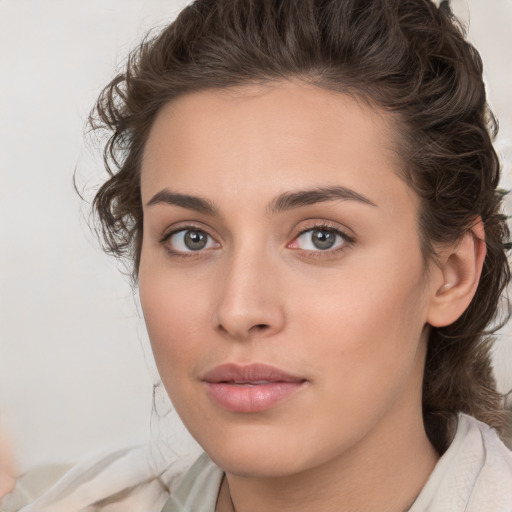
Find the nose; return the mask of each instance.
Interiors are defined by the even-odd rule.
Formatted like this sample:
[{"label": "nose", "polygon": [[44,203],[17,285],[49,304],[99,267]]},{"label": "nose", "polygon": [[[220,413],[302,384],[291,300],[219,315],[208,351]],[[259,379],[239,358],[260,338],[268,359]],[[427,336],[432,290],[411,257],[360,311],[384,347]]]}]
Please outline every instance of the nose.
[{"label": "nose", "polygon": [[282,300],[282,289],[278,286],[277,277],[278,270],[265,254],[253,252],[249,249],[233,255],[226,264],[226,270],[223,274],[221,284],[213,318],[217,330],[224,335],[236,340],[245,340],[253,338],[273,336],[283,329],[285,322],[285,314]]}]

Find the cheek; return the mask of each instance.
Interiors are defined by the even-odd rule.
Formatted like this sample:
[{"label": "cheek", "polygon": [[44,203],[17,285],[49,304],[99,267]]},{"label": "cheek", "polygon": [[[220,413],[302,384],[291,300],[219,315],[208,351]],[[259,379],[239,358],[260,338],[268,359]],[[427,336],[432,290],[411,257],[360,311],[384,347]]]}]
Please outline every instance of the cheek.
[{"label": "cheek", "polygon": [[[297,350],[306,355],[321,401],[317,404],[311,404],[311,409],[318,407],[316,413],[302,419],[303,423],[311,424],[311,429],[324,432],[326,438],[345,440],[358,438],[397,404],[415,402],[421,392],[423,353],[418,347],[423,329],[425,302],[421,290],[422,263],[409,269],[404,266],[399,271],[383,273],[383,268],[372,271],[358,272],[339,278],[338,282],[318,288],[309,287],[317,292],[295,303],[298,310],[302,309],[302,321],[296,336],[304,344]],[[329,411],[329,423],[324,422],[326,409]]]},{"label": "cheek", "polygon": [[420,256],[411,262],[405,261],[391,268],[379,262],[385,260],[384,255],[379,261],[367,262],[362,261],[360,266],[351,266],[351,271],[331,283],[325,283],[314,295],[299,299],[297,309],[302,309],[304,321],[301,328],[304,340],[317,340],[313,354],[328,365],[326,372],[347,381],[358,383],[361,389],[384,378],[395,379],[413,364],[426,316],[426,303],[423,288],[423,264]]},{"label": "cheek", "polygon": [[[204,340],[204,325],[209,316],[210,309],[204,284],[197,282],[184,281],[180,276],[172,275],[166,275],[160,268],[158,272],[147,269],[141,264],[141,268],[139,280],[139,292],[146,325],[155,359],[161,377],[168,390],[167,382],[171,379],[179,380],[180,375],[192,366],[200,348],[200,340]],[[201,288],[201,293],[196,289]]]}]

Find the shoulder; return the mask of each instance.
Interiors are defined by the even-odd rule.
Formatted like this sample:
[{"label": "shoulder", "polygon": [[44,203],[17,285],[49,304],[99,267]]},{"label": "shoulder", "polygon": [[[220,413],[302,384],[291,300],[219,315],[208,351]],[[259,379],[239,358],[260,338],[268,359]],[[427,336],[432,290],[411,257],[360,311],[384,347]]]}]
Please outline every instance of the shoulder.
[{"label": "shoulder", "polygon": [[510,512],[512,508],[512,453],[499,438],[496,432],[487,425],[465,414],[460,414],[456,434],[446,453],[442,456],[410,512],[444,512],[448,510],[452,512]]},{"label": "shoulder", "polygon": [[[467,430],[466,450],[473,455],[473,464],[480,463],[482,468],[475,474],[474,483],[467,509],[468,512],[483,512],[488,510],[494,512],[510,512],[512,508],[512,452],[504,444],[498,436],[496,432],[487,425],[466,415],[464,420],[468,423]],[[473,444],[479,446],[478,451],[473,448]]]},{"label": "shoulder", "polygon": [[63,466],[43,466],[28,472],[19,479],[14,490],[1,501],[1,512],[88,512],[101,510],[107,512],[160,512],[169,497],[169,490],[177,484],[183,474],[183,464],[177,463],[159,467],[150,459],[148,447],[136,447],[118,451],[104,455],[91,457],[71,468]]},{"label": "shoulder", "polygon": [[483,478],[488,474],[500,474],[506,479],[512,479],[512,452],[502,441],[494,429],[470,416],[464,414],[460,414],[456,438],[458,437],[459,450],[470,455],[472,459],[479,460],[482,464],[481,471],[479,471],[479,478]]},{"label": "shoulder", "polygon": [[25,473],[17,479],[14,489],[4,497],[0,499],[0,510],[3,512],[15,512],[34,501],[43,494],[72,467],[69,465],[57,465],[49,464],[47,465],[39,466]]}]

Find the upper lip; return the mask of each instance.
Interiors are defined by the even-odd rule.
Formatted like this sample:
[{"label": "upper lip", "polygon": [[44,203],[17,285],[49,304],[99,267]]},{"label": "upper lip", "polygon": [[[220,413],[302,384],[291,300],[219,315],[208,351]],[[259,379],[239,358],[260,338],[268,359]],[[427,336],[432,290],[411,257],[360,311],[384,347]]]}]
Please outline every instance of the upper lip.
[{"label": "upper lip", "polygon": [[202,380],[211,383],[231,382],[236,383],[255,383],[278,382],[304,382],[306,379],[293,375],[281,369],[265,364],[257,363],[246,365],[242,365],[231,363],[219,365],[208,371],[203,375]]}]

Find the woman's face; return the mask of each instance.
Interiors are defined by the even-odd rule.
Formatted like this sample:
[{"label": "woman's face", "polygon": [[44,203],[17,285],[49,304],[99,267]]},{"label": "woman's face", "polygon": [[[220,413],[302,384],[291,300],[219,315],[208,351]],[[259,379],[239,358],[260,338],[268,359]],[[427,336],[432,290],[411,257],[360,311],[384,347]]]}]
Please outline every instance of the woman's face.
[{"label": "woman's face", "polygon": [[288,82],[190,94],[164,106],[151,129],[143,160],[141,182],[144,211],[144,233],[140,271],[140,296],[153,350],[163,383],[185,425],[214,461],[224,469],[240,475],[273,476],[298,472],[394,442],[404,426],[421,429],[421,388],[427,334],[426,324],[432,293],[421,254],[417,221],[419,199],[398,176],[399,162],[394,150],[392,120],[384,113],[341,94]]}]

